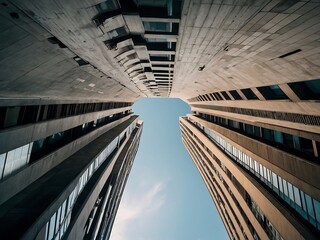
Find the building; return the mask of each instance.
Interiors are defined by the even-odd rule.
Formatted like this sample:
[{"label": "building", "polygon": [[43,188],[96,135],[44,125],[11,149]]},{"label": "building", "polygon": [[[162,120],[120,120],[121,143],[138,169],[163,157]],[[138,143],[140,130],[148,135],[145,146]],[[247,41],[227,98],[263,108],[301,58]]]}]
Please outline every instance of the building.
[{"label": "building", "polygon": [[45,105],[41,101],[42,105],[3,107],[2,111],[6,112],[1,133],[1,149],[5,152],[0,155],[1,165],[1,181],[0,186],[1,204],[0,208],[1,214],[1,239],[81,239],[102,238],[109,235],[124,187],[137,150],[142,129],[142,123],[131,113],[131,103],[89,103]]},{"label": "building", "polygon": [[[286,239],[319,238],[320,207],[319,176],[320,109],[319,105],[320,47],[320,4],[318,0],[218,0],[158,0],[85,0],[81,1],[61,0],[7,0],[0,3],[0,167],[1,171],[0,184],[0,236],[15,238],[57,239],[108,238],[110,230],[141,130],[141,124],[131,112],[131,105],[141,97],[178,97],[190,104],[194,114],[180,118],[184,142],[206,183],[231,238],[249,239],[282,238]],[[114,143],[109,161],[104,161],[91,178],[80,175],[99,154]],[[92,184],[96,184],[103,168],[108,177],[103,185],[88,189]],[[60,172],[62,165],[64,170],[67,177],[54,178],[52,174]],[[111,142],[123,138],[125,128],[127,132],[124,142]],[[85,156],[81,166],[73,163]],[[73,192],[77,185],[80,196]],[[57,225],[58,216],[63,222]]]},{"label": "building", "polygon": [[231,239],[319,239],[320,219],[319,184],[319,153],[320,145],[319,126],[320,120],[319,116],[320,80],[311,80],[251,88],[241,89],[203,94],[189,100],[193,113],[179,119],[184,144],[202,176],[213,199]]}]

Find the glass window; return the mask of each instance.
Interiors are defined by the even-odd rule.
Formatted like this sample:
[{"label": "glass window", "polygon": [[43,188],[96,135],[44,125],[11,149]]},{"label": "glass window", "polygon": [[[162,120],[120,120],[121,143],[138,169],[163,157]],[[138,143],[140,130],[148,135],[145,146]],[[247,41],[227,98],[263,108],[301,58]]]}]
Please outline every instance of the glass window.
[{"label": "glass window", "polygon": [[2,154],[0,154],[0,179],[2,179],[2,176],[5,162],[6,156],[8,154],[4,153]]},{"label": "glass window", "polygon": [[18,119],[20,111],[20,107],[7,107],[6,115],[5,118],[4,123],[4,127],[8,127],[13,126],[18,124]]},{"label": "glass window", "polygon": [[276,131],[274,131],[274,138],[275,142],[277,142],[283,144],[283,139],[282,132]]},{"label": "glass window", "polygon": [[58,232],[60,224],[59,226],[59,223],[61,211],[61,207],[60,206],[57,212],[57,222],[55,230],[55,234]]},{"label": "glass window", "polygon": [[264,135],[262,135],[264,139],[266,139],[272,141],[274,140],[274,134],[273,130],[268,129],[264,128],[262,128],[262,134]]},{"label": "glass window", "polygon": [[294,202],[294,196],[293,192],[292,185],[291,183],[287,182],[288,187],[288,191],[290,200]]},{"label": "glass window", "polygon": [[51,217],[50,222],[49,228],[48,239],[49,240],[53,239],[55,227],[56,217],[56,213],[53,213],[55,214]]},{"label": "glass window", "polygon": [[145,30],[145,31],[158,32],[171,32],[171,24],[168,22],[143,22],[143,23]]},{"label": "glass window", "polygon": [[111,39],[121,37],[127,35],[127,31],[126,31],[125,27],[120,27],[118,28],[117,28],[113,30],[108,32],[108,34]]},{"label": "glass window", "polygon": [[257,88],[267,101],[268,100],[275,100],[288,99],[288,98],[278,85],[274,85],[270,86],[262,87],[257,87]]},{"label": "glass window", "polygon": [[285,145],[291,148],[294,148],[293,137],[291,134],[283,133],[283,141]]},{"label": "glass window", "polygon": [[287,185],[287,181],[284,179],[282,180],[283,184],[283,191],[285,195],[285,196],[289,197],[289,195]]},{"label": "glass window", "polygon": [[316,80],[304,81],[302,82],[288,83],[289,86],[301,100],[320,100],[320,80],[318,79]]},{"label": "glass window", "polygon": [[253,91],[249,88],[245,89],[241,89],[242,93],[245,95],[248,100],[253,100],[258,99],[258,98]]},{"label": "glass window", "polygon": [[309,218],[309,222],[310,222],[314,225],[316,225],[315,218],[315,214],[313,204],[313,202],[311,198],[308,194],[305,194],[305,198],[307,207],[307,210]]},{"label": "glass window", "polygon": [[293,185],[293,189],[294,195],[295,203],[301,207],[302,206],[301,203],[300,192],[298,188],[294,186]]},{"label": "glass window", "polygon": [[312,140],[300,137],[299,138],[299,139],[301,151],[308,153],[312,155],[314,155],[313,149]]},{"label": "glass window", "polygon": [[278,182],[277,175],[276,174],[272,172],[272,183],[275,189],[278,190],[279,186],[278,188]]},{"label": "glass window", "polygon": [[300,145],[300,141],[298,136],[293,136],[293,140],[294,148],[300,150],[301,149]]},{"label": "glass window", "polygon": [[242,100],[241,96],[239,94],[236,90],[231,90],[233,91],[229,91],[229,92],[233,97],[235,100]]},{"label": "glass window", "polygon": [[119,8],[118,3],[118,1],[116,0],[108,0],[106,1],[105,1],[101,3],[96,5],[96,7],[99,12],[99,13],[103,13],[115,10]]},{"label": "glass window", "polygon": [[318,228],[319,228],[320,220],[320,204],[317,200],[313,199],[314,208],[317,221]]},{"label": "glass window", "polygon": [[226,100],[231,100],[231,99],[228,94],[224,91],[222,92],[221,93]]},{"label": "glass window", "polygon": [[245,124],[245,132],[251,135],[255,134],[254,133],[254,127],[253,126],[249,124]]}]

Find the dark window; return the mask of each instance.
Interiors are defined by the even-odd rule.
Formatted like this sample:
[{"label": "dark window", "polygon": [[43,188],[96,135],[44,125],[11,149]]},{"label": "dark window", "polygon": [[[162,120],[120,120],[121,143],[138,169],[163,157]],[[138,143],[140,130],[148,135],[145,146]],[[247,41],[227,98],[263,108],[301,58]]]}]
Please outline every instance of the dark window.
[{"label": "dark window", "polygon": [[289,86],[301,100],[320,100],[320,80],[312,80],[308,81],[298,82],[292,83],[288,83]]},{"label": "dark window", "polygon": [[313,149],[312,140],[300,137],[299,138],[299,139],[301,151],[308,153],[312,155],[314,154]]},{"label": "dark window", "polygon": [[227,100],[231,100],[231,99],[228,94],[224,91],[220,93],[224,96],[224,98]]},{"label": "dark window", "polygon": [[268,140],[273,141],[274,139],[274,134],[273,130],[262,128],[262,134],[263,138]]},{"label": "dark window", "polygon": [[253,100],[258,99],[258,98],[253,91],[249,88],[245,89],[241,89],[242,93],[245,95],[248,100]]},{"label": "dark window", "polygon": [[291,147],[289,148],[294,148],[293,137],[291,134],[283,133],[283,140],[285,145]]},{"label": "dark window", "polygon": [[117,38],[127,35],[127,32],[125,28],[124,27],[121,27],[117,28],[113,30],[108,32],[108,34],[111,39],[116,38]]},{"label": "dark window", "polygon": [[119,8],[118,3],[118,1],[116,0],[109,0],[105,1],[101,3],[96,5],[96,9],[100,12],[98,13],[102,13],[109,12],[115,10]]},{"label": "dark window", "polygon": [[217,100],[216,99],[214,95],[215,94],[210,94],[210,95],[213,100]]},{"label": "dark window", "polygon": [[213,93],[217,100],[220,101],[218,100],[223,100],[223,99],[220,95],[220,94],[216,92],[217,93]]},{"label": "dark window", "polygon": [[156,32],[170,32],[170,23],[168,22],[143,22],[143,26],[144,24],[145,31]]},{"label": "dark window", "polygon": [[288,99],[288,98],[278,85],[273,85],[271,86],[261,87],[257,87],[257,88],[262,95],[263,95],[266,100],[275,100]]},{"label": "dark window", "polygon": [[239,94],[236,90],[231,90],[233,91],[229,91],[229,92],[233,97],[235,100],[242,100],[241,96]]},{"label": "dark window", "polygon": [[254,133],[254,127],[252,125],[246,124],[245,125],[245,132],[251,135],[255,134]]}]

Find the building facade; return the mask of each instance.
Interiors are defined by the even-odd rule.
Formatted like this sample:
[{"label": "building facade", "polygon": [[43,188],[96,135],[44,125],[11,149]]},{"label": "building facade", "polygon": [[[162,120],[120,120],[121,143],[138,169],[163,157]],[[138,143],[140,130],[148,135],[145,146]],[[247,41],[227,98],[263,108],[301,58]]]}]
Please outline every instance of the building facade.
[{"label": "building facade", "polygon": [[104,239],[109,237],[120,199],[138,147],[142,129],[142,123],[131,111],[131,102],[94,102],[88,103],[74,102],[64,103],[45,101],[31,101],[32,105],[25,105],[27,100],[16,100],[6,101],[6,105],[1,107],[1,129],[0,133],[1,145],[0,163],[1,168],[0,197],[1,195],[0,216],[1,225],[0,230],[2,239]]},{"label": "building facade", "polygon": [[250,239],[276,239],[319,238],[319,193],[320,109],[319,105],[320,51],[320,4],[318,0],[211,0],[84,0],[80,1],[64,0],[3,0],[0,7],[0,199],[1,237],[33,239],[87,239],[108,238],[118,204],[139,140],[142,125],[131,112],[131,105],[141,97],[165,97],[180,98],[190,105],[194,114],[180,119],[184,142],[206,183],[231,238]]},{"label": "building facade", "polygon": [[[195,163],[204,180],[231,239],[319,239],[320,233],[319,165],[320,135],[318,105],[317,101],[320,96],[320,79],[301,82],[289,83],[281,88],[277,85],[258,87],[254,91],[249,88],[220,93],[217,92],[199,96],[191,100],[193,114],[180,118],[180,125],[184,144]],[[308,115],[300,111],[301,105],[308,110]],[[263,96],[264,100],[257,98],[258,93]],[[239,98],[230,99],[237,94]],[[233,104],[232,108],[224,104]],[[246,98],[240,97],[241,92]],[[222,97],[229,96],[228,100]]]}]

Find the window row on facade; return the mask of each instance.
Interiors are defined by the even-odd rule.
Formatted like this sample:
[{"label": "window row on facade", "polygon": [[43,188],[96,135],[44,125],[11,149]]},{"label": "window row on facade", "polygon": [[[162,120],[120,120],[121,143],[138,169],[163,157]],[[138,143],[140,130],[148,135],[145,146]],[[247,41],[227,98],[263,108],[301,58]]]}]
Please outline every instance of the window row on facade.
[{"label": "window row on facade", "polygon": [[44,121],[83,114],[100,111],[111,109],[127,107],[132,105],[132,103],[126,102],[102,102],[98,103],[90,103],[68,104],[62,104],[40,105],[20,106],[0,107],[0,130],[6,128],[16,126]]},{"label": "window row on facade", "polygon": [[[193,144],[189,147],[201,145],[208,153],[221,169],[225,172],[227,176],[234,185],[243,198],[246,202],[253,214],[256,218],[270,239],[278,240],[283,239],[279,233],[265,216],[261,210],[256,203],[252,200],[250,196],[247,192],[232,174],[217,157],[213,154],[211,150],[207,148],[204,144],[199,138],[194,135],[193,137],[197,140],[197,143],[190,139],[189,139]],[[246,214],[232,192],[230,188],[221,175],[217,170],[213,164],[203,152],[201,148],[197,147],[198,150],[201,154],[201,161],[203,165],[207,168],[209,172],[211,172],[210,168],[216,173],[220,180],[223,184],[225,188],[229,193],[239,210],[241,214],[245,220],[251,232],[255,239],[260,239],[254,228],[250,222]],[[213,175],[208,180],[213,182],[214,177]],[[243,229],[240,223],[238,223],[243,232]],[[211,167],[208,168],[207,163]],[[182,128],[187,129],[186,126]],[[190,130],[189,134],[192,134]]]},{"label": "window row on facade", "polygon": [[312,140],[298,136],[275,130],[241,122],[203,113],[199,113],[197,116],[205,120],[238,132],[245,135],[266,143],[270,145],[278,148],[291,154],[293,154],[303,158],[309,160],[319,163],[319,156],[317,156],[320,149],[320,143],[317,141],[315,141],[315,145],[313,145]]},{"label": "window row on facade", "polygon": [[71,221],[71,217],[72,209],[78,197],[88,182],[95,172],[101,165],[104,162],[108,159],[110,160],[114,155],[126,138],[131,135],[132,131],[135,127],[137,121],[135,121],[129,126],[107,146],[100,153],[83,172],[79,178],[77,184],[69,196],[52,216],[46,224],[45,229],[45,240],[58,240],[62,238],[68,227]]},{"label": "window row on facade", "polygon": [[209,109],[221,111],[234,113],[244,115],[257,117],[275,119],[275,120],[288,121],[298,123],[302,123],[308,125],[312,125],[319,126],[320,124],[320,116],[294,113],[285,112],[271,111],[255,109],[243,108],[231,107],[221,106],[205,105],[195,104],[191,107]]},{"label": "window row on facade", "polygon": [[[227,211],[231,213],[245,239],[248,239],[243,227],[239,220],[238,216],[233,208],[230,204],[228,199],[221,187],[219,183],[215,179],[214,172],[220,181],[224,182],[220,174],[213,165],[203,152],[201,148],[190,138],[187,140],[185,140],[186,144],[192,149],[193,155],[193,159],[197,160],[196,162],[204,176],[206,177],[205,182],[213,187],[215,192],[218,194],[218,203],[223,203],[223,208],[227,214]],[[246,223],[247,224],[251,233],[257,240],[260,239],[257,234],[253,227],[249,227],[252,226],[249,220],[243,211],[240,205],[235,201],[238,209]],[[237,238],[235,239],[239,239],[236,229],[232,221],[228,221],[232,228],[235,231]],[[228,186],[224,183],[224,184],[228,191]],[[228,205],[226,210],[225,202]],[[229,192],[231,197],[232,197],[232,193]]]},{"label": "window row on facade", "polygon": [[0,180],[8,177],[22,168],[36,161],[58,149],[75,140],[101,127],[128,115],[130,112],[123,112],[104,117],[78,126],[46,137],[12,150],[8,152],[0,154]]},{"label": "window row on facade", "polygon": [[[250,88],[235,90],[217,92],[206,94],[200,95],[194,98],[188,99],[190,102],[201,101],[210,101],[233,100],[259,100],[259,98],[254,91]],[[320,79],[315,80],[301,81],[299,82],[287,83],[290,88],[300,100],[320,100]],[[265,100],[289,100],[289,98],[279,85],[272,85],[268,86],[257,87],[256,90],[262,95]]]},{"label": "window row on facade", "polygon": [[[220,136],[213,132],[213,131],[202,126],[201,128],[200,128],[207,137],[233,160],[242,166],[250,172],[252,176],[256,176],[265,186],[287,203],[300,216],[307,221],[312,225],[320,230],[320,204],[318,200],[314,199],[307,194],[303,191],[281,177],[272,171],[250,157],[229,143]],[[193,122],[190,118],[189,122]]]}]

